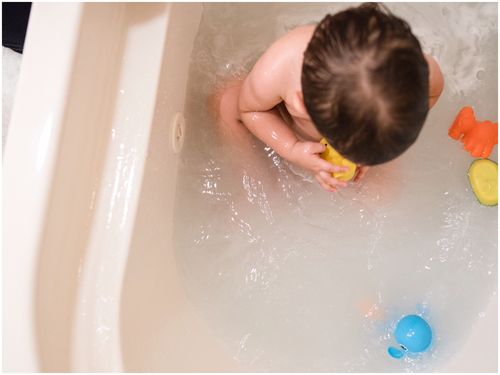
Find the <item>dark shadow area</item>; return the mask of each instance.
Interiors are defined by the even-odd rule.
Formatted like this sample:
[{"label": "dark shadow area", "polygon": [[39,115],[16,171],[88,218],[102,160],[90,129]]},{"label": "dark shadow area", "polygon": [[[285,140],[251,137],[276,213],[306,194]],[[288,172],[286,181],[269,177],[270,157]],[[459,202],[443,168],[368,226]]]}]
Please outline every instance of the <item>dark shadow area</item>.
[{"label": "dark shadow area", "polygon": [[32,3],[10,2],[2,2],[2,45],[5,47],[10,48],[19,53],[23,52],[24,45],[31,9]]}]

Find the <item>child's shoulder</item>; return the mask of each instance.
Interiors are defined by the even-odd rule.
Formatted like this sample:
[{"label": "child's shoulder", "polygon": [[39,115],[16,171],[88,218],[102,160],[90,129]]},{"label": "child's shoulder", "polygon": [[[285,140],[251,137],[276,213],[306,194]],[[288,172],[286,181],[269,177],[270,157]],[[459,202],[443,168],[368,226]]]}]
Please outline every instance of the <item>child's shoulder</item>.
[{"label": "child's shoulder", "polygon": [[283,59],[295,59],[302,56],[315,30],[315,25],[305,25],[296,27],[290,30],[273,42],[266,51],[264,55],[268,55],[272,59],[278,58]]},{"label": "child's shoulder", "polygon": [[317,25],[313,24],[311,25],[305,25],[296,27],[290,30],[277,40],[287,43],[291,43],[304,42],[308,43],[312,36]]}]

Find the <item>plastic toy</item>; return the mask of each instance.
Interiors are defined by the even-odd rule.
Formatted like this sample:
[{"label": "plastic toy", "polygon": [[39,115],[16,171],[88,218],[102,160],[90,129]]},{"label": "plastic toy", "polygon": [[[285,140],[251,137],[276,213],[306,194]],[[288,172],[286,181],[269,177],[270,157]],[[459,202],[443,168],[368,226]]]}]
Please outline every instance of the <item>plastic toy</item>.
[{"label": "plastic toy", "polygon": [[350,181],[354,177],[356,172],[357,166],[356,164],[343,157],[329,144],[325,138],[320,140],[320,143],[324,144],[326,147],[325,151],[320,155],[323,159],[335,165],[342,166],[346,166],[350,169],[345,172],[337,172],[331,173],[333,177],[339,180],[346,181]]},{"label": "plastic toy", "polygon": [[398,359],[402,358],[406,352],[417,353],[424,352],[429,348],[432,341],[432,330],[428,323],[422,318],[416,315],[407,315],[400,320],[396,326],[395,335],[396,340],[400,345],[401,349],[393,347],[388,347],[388,354],[392,357]]},{"label": "plastic toy", "polygon": [[485,158],[489,157],[493,147],[498,143],[498,123],[494,123],[490,121],[477,121],[473,109],[469,106],[467,106],[462,108],[456,117],[452,125],[449,129],[448,133],[450,137],[456,140],[460,140],[464,145],[464,149],[470,153],[474,157],[481,157]]},{"label": "plastic toy", "polygon": [[477,159],[472,162],[469,168],[468,174],[470,183],[473,191],[480,203],[487,206],[494,206],[498,204],[498,164],[488,159]]}]

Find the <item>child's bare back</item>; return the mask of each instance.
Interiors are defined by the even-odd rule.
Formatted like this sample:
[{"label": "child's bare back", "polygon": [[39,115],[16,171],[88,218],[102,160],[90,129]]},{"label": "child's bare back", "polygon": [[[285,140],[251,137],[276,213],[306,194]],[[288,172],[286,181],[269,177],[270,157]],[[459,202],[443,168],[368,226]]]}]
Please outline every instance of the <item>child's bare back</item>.
[{"label": "child's bare back", "polygon": [[290,128],[303,140],[319,141],[321,137],[314,127],[308,114],[304,107],[301,92],[300,73],[302,65],[303,53],[315,28],[315,24],[294,29],[278,40],[264,53],[255,65],[249,75],[244,78],[226,84],[222,97],[220,113],[225,122],[233,122],[235,114],[238,120],[242,121],[242,114],[247,109],[253,112],[260,108],[262,112],[275,109],[282,115]]}]

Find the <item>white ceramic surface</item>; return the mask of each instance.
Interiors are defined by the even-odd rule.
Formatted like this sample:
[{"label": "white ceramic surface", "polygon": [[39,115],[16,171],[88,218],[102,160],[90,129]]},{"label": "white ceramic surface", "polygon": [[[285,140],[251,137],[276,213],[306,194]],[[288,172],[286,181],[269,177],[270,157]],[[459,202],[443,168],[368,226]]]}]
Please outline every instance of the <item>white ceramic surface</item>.
[{"label": "white ceramic surface", "polygon": [[[183,110],[190,54],[202,11],[202,4],[127,4],[121,3],[51,4],[36,3],[33,7],[4,160],[3,226],[4,272],[3,357],[6,371],[238,371],[238,365],[220,346],[188,301],[177,273],[172,246],[173,205],[175,194],[177,156],[171,149],[171,126],[174,116]],[[497,368],[497,300],[490,305],[460,354],[443,370],[461,372],[495,372]]]}]

